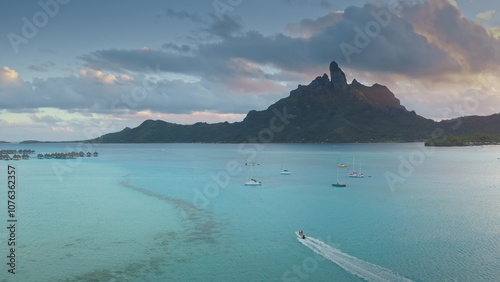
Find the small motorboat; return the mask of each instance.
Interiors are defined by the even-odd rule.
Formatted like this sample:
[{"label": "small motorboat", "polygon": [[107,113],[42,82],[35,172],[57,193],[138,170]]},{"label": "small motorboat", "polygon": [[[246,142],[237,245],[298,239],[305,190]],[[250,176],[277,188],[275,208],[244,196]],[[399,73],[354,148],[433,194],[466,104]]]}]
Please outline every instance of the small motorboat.
[{"label": "small motorboat", "polygon": [[303,231],[297,231],[295,232],[299,239],[306,239],[306,237]]},{"label": "small motorboat", "polygon": [[287,170],[283,170],[279,173],[282,175],[290,175],[293,173],[291,171]]}]

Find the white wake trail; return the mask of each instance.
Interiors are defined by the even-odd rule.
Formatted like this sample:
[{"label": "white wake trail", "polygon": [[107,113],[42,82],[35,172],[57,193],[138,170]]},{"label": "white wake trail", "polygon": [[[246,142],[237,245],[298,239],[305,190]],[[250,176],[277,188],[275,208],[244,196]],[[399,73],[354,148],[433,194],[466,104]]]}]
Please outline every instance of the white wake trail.
[{"label": "white wake trail", "polygon": [[301,243],[320,255],[335,263],[348,272],[370,282],[389,281],[412,281],[412,280],[402,277],[390,270],[382,267],[359,259],[344,253],[341,251],[319,240],[308,236],[306,239],[298,239]]}]

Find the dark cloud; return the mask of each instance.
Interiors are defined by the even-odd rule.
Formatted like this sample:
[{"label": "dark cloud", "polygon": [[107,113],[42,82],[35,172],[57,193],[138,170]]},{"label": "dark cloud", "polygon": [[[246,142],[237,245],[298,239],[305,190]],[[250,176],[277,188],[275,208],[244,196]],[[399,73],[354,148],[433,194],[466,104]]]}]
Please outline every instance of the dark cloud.
[{"label": "dark cloud", "polygon": [[39,72],[47,72],[49,71],[45,68],[40,66],[39,66],[32,65],[28,66],[28,69]]},{"label": "dark cloud", "polygon": [[[327,65],[329,61],[335,60],[343,66],[358,70],[405,74],[409,76],[421,77],[443,73],[460,73],[464,63],[455,56],[457,49],[468,56],[463,57],[469,64],[471,71],[479,71],[482,64],[487,61],[498,62],[498,41],[481,26],[464,18],[456,8],[444,0],[435,2],[420,4],[404,4],[401,16],[394,14],[388,6],[379,4],[367,4],[362,7],[349,7],[342,13],[333,13],[315,20],[303,20],[297,24],[292,24],[287,27],[288,31],[296,36],[307,35],[300,37],[292,37],[282,34],[267,36],[255,31],[242,32],[240,23],[230,18],[225,18],[221,21],[214,17],[203,29],[223,39],[207,43],[201,43],[188,55],[173,54],[165,51],[113,50],[101,50],[82,57],[88,67],[99,69],[130,70],[136,71],[157,65],[164,71],[192,74],[215,79],[219,76],[236,75],[229,67],[232,59],[243,59],[258,64],[268,64],[283,70],[292,70],[298,72],[306,72],[319,66]],[[169,11],[174,16],[200,20],[191,14]],[[172,43],[166,43],[165,47],[178,51],[184,49]],[[435,30],[433,34],[422,32]]]},{"label": "dark cloud", "polygon": [[330,9],[334,6],[333,5],[330,1],[324,0],[323,0],[320,2],[320,6],[325,9]]},{"label": "dark cloud", "polygon": [[457,67],[446,52],[430,44],[425,37],[415,32],[412,25],[405,19],[397,16],[386,6],[379,6],[367,4],[362,7],[350,7],[345,10],[342,20],[332,26],[328,27],[321,33],[311,39],[313,50],[318,50],[318,59],[331,57],[343,65],[355,69],[381,72],[402,73],[409,75],[424,75],[431,70],[446,71]]},{"label": "dark cloud", "polygon": [[325,16],[314,20],[312,19],[304,19],[297,23],[291,23],[286,26],[287,33],[293,36],[306,37],[310,37],[317,34],[321,32],[326,28],[334,25],[343,19],[343,14],[339,12],[333,12]]},{"label": "dark cloud", "polygon": [[[231,36],[241,31],[243,27],[237,18],[234,18],[226,14],[220,15],[210,14],[206,16],[198,15],[200,14],[190,13],[186,11],[177,11],[170,9],[166,9],[166,17],[171,19],[186,20],[201,26],[197,32],[205,33],[209,35],[217,37],[226,38]],[[208,38],[202,38],[205,40]]]},{"label": "dark cloud", "polygon": [[282,0],[282,2],[288,5],[316,5],[320,7],[325,9],[329,9],[333,7],[333,4],[328,0]]},{"label": "dark cloud", "polygon": [[243,27],[240,22],[226,14],[221,17],[218,17],[214,15],[211,15],[211,20],[207,27],[201,29],[211,34],[223,38],[229,38],[235,35],[243,30]]},{"label": "dark cloud", "polygon": [[81,59],[85,61],[85,66],[98,70],[109,70],[121,72],[128,70],[136,72],[144,73],[148,72],[152,69],[158,69],[165,72],[171,72],[187,74],[195,74],[197,69],[202,69],[201,61],[194,56],[186,55],[179,55],[175,53],[153,50],[125,50],[111,49],[109,50],[101,50],[93,52],[91,54],[82,56]]},{"label": "dark cloud", "polygon": [[174,18],[184,20],[188,20],[193,22],[195,23],[204,24],[208,23],[206,21],[201,15],[184,11],[176,11],[172,9],[167,9],[165,13],[166,17],[169,18]]},{"label": "dark cloud", "polygon": [[191,46],[184,44],[181,45],[173,43],[166,43],[162,45],[162,48],[168,50],[172,50],[181,53],[187,53],[191,51]]},{"label": "dark cloud", "polygon": [[466,73],[478,73],[486,71],[499,71],[500,59],[500,40],[494,37],[490,31],[480,24],[469,20],[463,16],[457,7],[444,0],[438,1],[430,1],[404,10],[403,15],[414,27],[418,33],[425,35],[428,41],[433,45],[449,54],[460,67],[461,72]]},{"label": "dark cloud", "polygon": [[51,61],[47,61],[47,62],[37,65],[32,65],[28,66],[28,69],[39,72],[47,72],[49,71],[48,68],[56,66],[55,65],[55,63]]},{"label": "dark cloud", "polygon": [[[270,104],[280,95],[285,95],[289,90],[279,86],[297,80],[297,73],[314,78],[322,68],[325,72],[331,59],[337,61],[341,67],[362,72],[396,74],[414,79],[431,78],[436,81],[455,74],[474,73],[498,69],[499,40],[480,25],[466,19],[455,7],[444,0],[437,0],[421,4],[405,5],[401,13],[392,13],[386,5],[370,3],[360,7],[349,7],[342,13],[333,13],[317,19],[302,20],[287,27],[288,34],[265,35],[256,31],[244,31],[239,21],[228,17],[219,18],[214,16],[203,18],[195,14],[170,10],[166,13],[172,17],[204,23],[200,29],[212,39],[201,43],[188,45],[181,42],[167,42],[161,50],[122,50],[118,49],[98,50],[80,57],[90,70],[116,73],[117,79],[100,73],[84,77],[66,77],[17,83],[10,88],[12,94],[0,102],[0,108],[15,109],[37,107],[55,107],[69,110],[86,109],[96,112],[109,113],[115,110],[111,106],[116,99],[122,99],[141,86],[152,71],[158,77],[172,73],[194,77],[197,82],[191,83],[179,80],[158,79],[137,106],[127,108],[133,111],[149,110],[172,113],[188,113],[196,111],[243,113],[253,108],[260,109]],[[135,80],[123,80],[118,77],[119,73],[134,74]],[[103,82],[104,77],[113,84]]]}]

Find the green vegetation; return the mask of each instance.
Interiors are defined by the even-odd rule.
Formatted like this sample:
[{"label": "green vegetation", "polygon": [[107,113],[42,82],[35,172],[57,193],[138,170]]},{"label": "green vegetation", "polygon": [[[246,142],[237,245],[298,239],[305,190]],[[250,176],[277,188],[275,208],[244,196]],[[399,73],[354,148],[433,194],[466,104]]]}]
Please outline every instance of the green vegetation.
[{"label": "green vegetation", "polygon": [[464,136],[457,136],[445,135],[438,138],[428,140],[425,142],[425,146],[468,146],[491,145],[500,145],[500,135],[495,135],[484,133],[478,132],[473,134]]},{"label": "green vegetation", "polygon": [[[421,117],[413,111],[408,111],[387,87],[380,85],[365,86],[355,80],[351,84],[347,84],[344,73],[339,69],[337,64],[332,63],[330,67],[330,80],[328,75],[319,76],[307,86],[299,85],[297,89],[291,91],[289,96],[278,101],[263,111],[250,111],[242,122],[228,123],[227,122],[214,124],[198,123],[191,125],[180,125],[158,120],[147,120],[134,129],[127,128],[119,132],[104,135],[88,142],[107,143],[239,143],[245,142],[252,143],[317,143],[422,142],[432,136],[434,130],[439,129],[447,133],[447,137],[428,141],[428,145],[456,146],[480,142],[497,143],[497,139],[488,139],[488,134],[494,137],[500,132],[500,114],[483,117],[476,116],[464,117],[438,122]],[[487,135],[472,135],[476,132],[483,132]],[[467,139],[468,134],[473,138]]]},{"label": "green vegetation", "polygon": [[[317,78],[309,86],[301,86],[291,92],[290,96],[282,99],[263,111],[250,111],[242,122],[209,124],[201,123],[190,125],[182,125],[169,123],[162,121],[147,120],[137,127],[110,134],[105,135],[90,142],[115,143],[193,143],[197,142],[212,143],[270,142],[279,143],[345,143],[364,142],[403,142],[422,141],[429,137],[435,126],[435,122],[417,115],[413,112],[407,111],[387,88],[378,85],[370,87],[359,84],[349,85],[346,91],[335,90],[327,76]],[[282,120],[285,115],[287,120]]]}]

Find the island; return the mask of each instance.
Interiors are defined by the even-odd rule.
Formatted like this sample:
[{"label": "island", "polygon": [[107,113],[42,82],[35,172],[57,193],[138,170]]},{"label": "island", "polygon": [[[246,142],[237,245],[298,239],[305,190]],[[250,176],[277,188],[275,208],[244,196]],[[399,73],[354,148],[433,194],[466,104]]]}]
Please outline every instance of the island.
[{"label": "island", "polygon": [[500,136],[498,135],[489,134],[480,132],[476,132],[476,133],[468,135],[462,136],[458,136],[444,135],[438,138],[430,139],[425,142],[425,146],[470,146],[493,145],[500,145]]}]

